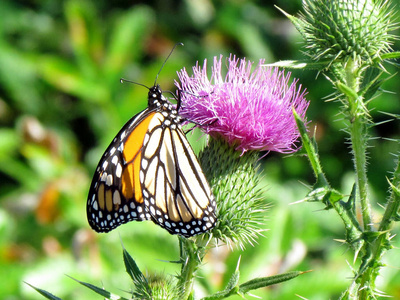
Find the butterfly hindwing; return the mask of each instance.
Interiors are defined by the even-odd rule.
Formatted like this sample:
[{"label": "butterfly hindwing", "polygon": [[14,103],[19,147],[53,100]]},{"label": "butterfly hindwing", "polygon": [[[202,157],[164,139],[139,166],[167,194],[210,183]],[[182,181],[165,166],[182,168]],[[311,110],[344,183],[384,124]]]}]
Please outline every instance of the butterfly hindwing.
[{"label": "butterfly hindwing", "polygon": [[205,176],[195,155],[181,128],[182,118],[168,100],[163,95],[158,85],[149,89],[148,107],[125,124],[109,146],[101,159],[95,172],[89,192],[87,204],[87,214],[90,226],[97,232],[107,232],[124,223],[134,220],[138,221],[151,220],[158,225],[166,229],[169,233],[182,235],[188,237],[207,231],[213,227],[216,221],[215,210],[215,200]]}]

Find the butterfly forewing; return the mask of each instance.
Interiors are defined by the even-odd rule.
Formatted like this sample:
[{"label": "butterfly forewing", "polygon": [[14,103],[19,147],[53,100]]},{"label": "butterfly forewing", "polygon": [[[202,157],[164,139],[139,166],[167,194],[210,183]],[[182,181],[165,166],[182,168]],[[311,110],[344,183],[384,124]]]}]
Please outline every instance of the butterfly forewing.
[{"label": "butterfly forewing", "polygon": [[197,159],[180,126],[183,120],[167,99],[163,95],[158,85],[149,89],[149,107],[131,119],[120,131],[105,152],[97,168],[90,188],[87,206],[87,215],[91,227],[98,232],[107,232],[124,223],[134,220],[138,221],[149,220],[166,229],[169,233],[182,235],[188,237],[204,232],[212,228],[216,222],[214,197]]},{"label": "butterfly forewing", "polygon": [[145,203],[149,208],[153,221],[171,233],[186,236],[191,236],[208,230],[213,227],[216,220],[214,212],[215,202],[213,195],[195,155],[179,125],[173,126],[165,126],[162,115],[154,117],[154,130],[157,134],[149,133],[150,138],[144,146],[144,159],[149,162],[148,168],[144,170],[143,188],[145,197]]},{"label": "butterfly forewing", "polygon": [[144,206],[140,185],[139,174],[143,140],[147,130],[146,124],[154,113],[147,109],[132,118],[120,131],[109,146],[103,155],[98,165],[93,178],[89,193],[87,207],[87,214],[89,223],[94,230],[98,232],[107,232],[122,224],[132,220],[141,221],[146,220],[150,218]]}]

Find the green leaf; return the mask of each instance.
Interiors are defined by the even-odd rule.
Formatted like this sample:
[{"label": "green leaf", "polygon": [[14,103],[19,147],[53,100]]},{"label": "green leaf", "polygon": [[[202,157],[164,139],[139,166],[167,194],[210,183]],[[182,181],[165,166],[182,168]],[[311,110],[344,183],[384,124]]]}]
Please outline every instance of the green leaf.
[{"label": "green leaf", "polygon": [[36,190],[41,183],[41,180],[33,170],[23,162],[21,160],[10,158],[0,158],[0,171],[3,172],[15,180],[18,181],[23,188],[30,190]]},{"label": "green leaf", "polygon": [[1,130],[0,128],[0,161],[3,159],[7,159],[8,157],[13,156],[14,153],[17,153],[20,142],[20,137],[15,130],[6,128],[2,128]]},{"label": "green leaf", "polygon": [[108,299],[117,300],[127,300],[129,299],[116,295],[115,295],[107,291],[102,288],[100,288],[91,284],[80,281],[72,277],[68,276],[69,277],[84,286],[90,289],[96,293]]},{"label": "green leaf", "polygon": [[42,101],[43,96],[38,92],[40,91],[36,70],[37,64],[32,53],[26,54],[16,49],[18,48],[4,42],[5,39],[0,38],[0,84],[3,91],[7,92],[8,96],[6,99],[10,97],[17,107],[22,111],[29,114],[38,114],[44,107]]},{"label": "green leaf", "polygon": [[327,68],[327,66],[332,62],[330,61],[321,61],[317,62],[310,60],[283,60],[285,61],[280,61],[270,64],[265,64],[265,66],[272,67],[277,67],[293,69],[303,69],[318,70],[322,70]]},{"label": "green leaf", "polygon": [[33,288],[34,289],[43,296],[48,299],[53,300],[61,300],[61,298],[57,297],[50,293],[42,289],[36,287],[26,282],[24,283],[26,284]]},{"label": "green leaf", "polygon": [[316,144],[311,141],[308,135],[307,129],[303,121],[297,113],[293,107],[293,112],[297,126],[299,130],[303,146],[307,154],[316,178],[318,186],[324,186],[330,188],[329,184],[322,170],[322,167],[319,160],[319,153],[318,155]]},{"label": "green leaf", "polygon": [[113,80],[116,78],[120,78],[123,67],[132,61],[132,60],[137,61],[139,56],[142,54],[145,37],[150,34],[154,21],[154,17],[152,11],[148,8],[144,6],[136,6],[119,17],[112,31],[110,45],[108,52],[105,58],[104,70],[109,80]]},{"label": "green leaf", "polygon": [[67,2],[65,6],[65,12],[69,27],[70,40],[74,49],[74,53],[78,63],[77,64],[85,77],[92,79],[96,78],[98,75],[99,67],[97,63],[99,53],[104,51],[100,48],[104,45],[101,40],[101,32],[99,29],[102,24],[97,22],[98,19],[96,7],[91,2],[87,1],[72,0]]},{"label": "green leaf", "polygon": [[382,80],[378,80],[382,74],[383,72],[382,70],[378,68],[371,67],[366,70],[366,71],[362,81],[361,90],[360,94],[363,95],[364,99],[365,102],[372,98],[376,93],[381,86],[383,82],[387,81],[389,79]]},{"label": "green leaf", "polygon": [[146,278],[140,270],[133,258],[130,255],[126,250],[127,249],[123,248],[123,257],[126,270],[129,275],[132,279],[136,286],[141,290],[144,288],[148,295],[151,295],[151,291],[150,287]]},{"label": "green leaf", "polygon": [[336,82],[335,85],[341,93],[343,93],[348,99],[352,99],[352,101],[355,101],[359,96],[355,90],[344,84],[340,82]]},{"label": "green leaf", "polygon": [[356,198],[357,186],[354,182],[351,193],[347,201],[342,203],[344,204],[342,206],[351,213],[351,214],[356,215]]},{"label": "green leaf", "polygon": [[326,208],[331,208],[333,204],[339,201],[343,198],[343,195],[339,192],[331,188],[327,187],[321,187],[313,190],[307,195],[306,200],[310,202],[319,201],[317,202],[322,202],[328,207]]},{"label": "green leaf", "polygon": [[85,100],[95,103],[104,103],[109,101],[109,94],[108,87],[99,82],[93,81],[90,79],[85,78],[78,68],[73,64],[61,58],[54,56],[43,56],[38,62],[38,68],[43,77],[48,83],[65,92],[79,97]]},{"label": "green leaf", "polygon": [[400,58],[400,52],[398,51],[394,51],[396,52],[392,52],[381,54],[380,56],[382,60],[387,59],[396,59]]},{"label": "green leaf", "polygon": [[215,300],[227,298],[233,295],[237,295],[239,290],[238,283],[240,274],[238,269],[236,269],[236,270],[232,275],[226,287],[223,291],[218,292],[206,297],[202,298],[202,300]]},{"label": "green leaf", "polygon": [[240,285],[239,288],[239,293],[244,294],[245,294],[252,290],[257,289],[275,284],[284,282],[295,278],[298,276],[309,272],[294,271],[293,271],[281,274],[267,277],[257,278],[249,281]]},{"label": "green leaf", "polygon": [[303,20],[287,13],[283,10],[277,6],[275,4],[275,7],[283,13],[293,24],[299,32],[303,37],[305,40],[307,36],[305,29],[309,25]]}]

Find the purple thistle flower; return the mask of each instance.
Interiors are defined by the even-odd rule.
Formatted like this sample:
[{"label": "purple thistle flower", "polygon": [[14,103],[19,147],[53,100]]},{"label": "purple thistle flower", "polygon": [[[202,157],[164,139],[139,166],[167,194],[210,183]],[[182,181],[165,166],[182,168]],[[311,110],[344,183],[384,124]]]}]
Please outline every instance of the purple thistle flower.
[{"label": "purple thistle flower", "polygon": [[221,73],[222,69],[222,54],[219,59],[215,56],[211,79],[207,77],[207,60],[205,59],[202,68],[197,62],[193,69],[193,74],[190,78],[185,68],[177,73],[181,83],[174,83],[181,90],[182,102],[179,114],[193,122],[206,125],[201,127],[204,132],[215,137],[221,136],[231,145],[243,153],[248,150],[271,151],[286,153],[296,152],[298,148],[295,143],[300,135],[292,112],[293,107],[304,121],[309,102],[305,98],[306,92],[301,90],[301,85],[297,88],[295,79],[289,87],[288,85],[290,74],[275,68],[263,66],[264,60],[260,60],[256,68],[252,71],[253,63],[244,59],[240,60],[231,55],[228,61],[228,71],[224,79]]}]

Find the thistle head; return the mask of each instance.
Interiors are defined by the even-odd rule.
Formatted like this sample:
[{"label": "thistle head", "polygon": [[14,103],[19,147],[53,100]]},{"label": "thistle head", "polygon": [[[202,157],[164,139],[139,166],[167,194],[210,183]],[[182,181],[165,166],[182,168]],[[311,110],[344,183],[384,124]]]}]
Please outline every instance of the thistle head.
[{"label": "thistle head", "polygon": [[314,60],[320,61],[325,60],[332,63],[339,60],[346,61],[350,58],[360,63],[365,63],[372,64],[373,61],[380,60],[380,55],[389,52],[395,37],[389,32],[397,28],[397,24],[392,22],[394,14],[390,11],[390,5],[388,1],[384,0],[373,1],[371,0],[357,0],[353,1],[341,0],[303,0],[304,13],[300,15],[299,19],[291,17],[291,19],[302,34],[306,42],[307,54]]},{"label": "thistle head", "polygon": [[193,75],[189,76],[185,68],[178,72],[180,83],[175,83],[182,92],[182,102],[180,114],[189,120],[204,125],[200,127],[204,132],[214,137],[221,137],[232,146],[243,153],[249,150],[266,151],[275,151],[285,153],[290,153],[297,150],[295,143],[299,136],[297,128],[292,112],[293,107],[303,119],[309,103],[305,99],[305,90],[301,90],[301,85],[297,87],[296,79],[289,85],[290,73],[286,74],[276,68],[263,67],[264,60],[260,61],[253,70],[253,63],[244,59],[239,60],[232,54],[227,61],[228,67],[226,75],[222,74],[222,56],[214,58],[211,79],[207,74],[207,59],[202,67],[197,63],[193,70]]}]

